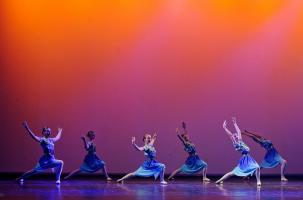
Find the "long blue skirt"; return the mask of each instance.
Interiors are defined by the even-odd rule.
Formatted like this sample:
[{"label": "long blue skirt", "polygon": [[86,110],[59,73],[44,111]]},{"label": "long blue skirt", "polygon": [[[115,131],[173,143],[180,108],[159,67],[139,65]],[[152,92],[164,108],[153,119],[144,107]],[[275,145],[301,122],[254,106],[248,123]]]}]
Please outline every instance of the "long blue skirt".
[{"label": "long blue skirt", "polygon": [[237,166],[232,170],[233,174],[237,175],[235,176],[240,176],[244,177],[249,175],[253,175],[254,174],[256,170],[260,168],[257,162],[248,154],[244,154],[240,159]]},{"label": "long blue skirt", "polygon": [[99,159],[97,155],[95,154],[87,154],[80,168],[81,171],[92,173],[97,171],[103,168],[105,164],[105,162],[103,160]]},{"label": "long blue skirt", "polygon": [[186,163],[182,165],[180,169],[182,173],[192,174],[196,173],[200,171],[204,168],[207,167],[207,163],[200,159],[198,155],[190,155],[185,162]]},{"label": "long blue skirt", "polygon": [[141,166],[134,172],[136,176],[148,177],[153,176],[156,180],[157,178],[161,172],[165,169],[165,165],[156,161],[157,160],[145,160]]},{"label": "long blue skirt", "polygon": [[57,167],[62,164],[62,161],[60,160],[54,159],[56,158],[52,155],[42,155],[44,156],[40,157],[39,161],[35,167],[34,169],[37,171],[44,171],[44,170]]},{"label": "long blue skirt", "polygon": [[265,156],[263,160],[260,164],[261,168],[273,168],[280,164],[283,160],[283,159],[279,154],[273,147],[272,149],[271,149],[267,151]]}]

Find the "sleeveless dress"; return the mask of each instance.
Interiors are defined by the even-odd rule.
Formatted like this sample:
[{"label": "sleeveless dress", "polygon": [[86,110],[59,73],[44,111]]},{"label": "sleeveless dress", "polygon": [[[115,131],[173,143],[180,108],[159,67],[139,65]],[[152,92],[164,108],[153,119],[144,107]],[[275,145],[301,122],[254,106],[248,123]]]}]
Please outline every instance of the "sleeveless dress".
[{"label": "sleeveless dress", "polygon": [[145,145],[144,148],[144,154],[146,158],[146,159],[136,171],[134,172],[136,176],[148,177],[153,176],[156,180],[157,178],[161,172],[163,172],[165,165],[155,160],[156,156],[156,152],[155,148],[151,145]]},{"label": "sleeveless dress", "polygon": [[42,137],[40,140],[40,144],[44,153],[44,155],[40,157],[39,161],[35,167],[34,169],[37,171],[42,171],[50,168],[54,168],[58,166],[62,161],[55,159],[54,152],[54,142],[52,138],[48,138]]},{"label": "sleeveless dress", "polygon": [[194,144],[190,143],[186,143],[184,149],[189,155],[185,162],[181,167],[181,172],[189,174],[193,174],[198,172],[202,170],[203,168],[207,167],[207,163],[200,159],[196,152],[196,149]]},{"label": "sleeveless dress", "polygon": [[265,150],[266,148],[266,153],[263,160],[260,164],[261,168],[273,168],[280,164],[284,159],[282,158],[278,152],[274,147],[271,141],[269,140],[265,140],[259,141],[253,138],[254,140],[255,141],[261,145]]},{"label": "sleeveless dress", "polygon": [[83,162],[80,168],[81,171],[92,173],[97,171],[103,168],[105,164],[105,162],[99,158],[98,157],[96,154],[96,147],[93,142],[88,144],[87,154],[85,157]]},{"label": "sleeveless dress", "polygon": [[238,164],[232,171],[236,176],[244,176],[253,175],[256,171],[256,170],[260,168],[258,164],[250,155],[250,150],[248,146],[242,141],[239,141],[234,144],[235,149],[241,153],[242,153],[242,156],[239,161]]}]

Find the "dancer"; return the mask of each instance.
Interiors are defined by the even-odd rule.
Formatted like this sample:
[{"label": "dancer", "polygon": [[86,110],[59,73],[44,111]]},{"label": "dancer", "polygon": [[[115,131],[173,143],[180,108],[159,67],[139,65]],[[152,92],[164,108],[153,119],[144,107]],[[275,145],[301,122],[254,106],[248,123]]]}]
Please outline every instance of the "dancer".
[{"label": "dancer", "polygon": [[156,151],[154,147],[154,143],[156,139],[157,135],[155,132],[153,136],[149,134],[145,134],[143,138],[144,144],[144,146],[140,147],[139,146],[135,144],[135,137],[132,137],[132,145],[139,151],[143,151],[145,156],[146,156],[146,159],[140,167],[135,171],[126,175],[116,182],[123,183],[124,180],[134,176],[148,177],[153,176],[156,180],[159,175],[160,177],[160,183],[163,184],[167,184],[167,183],[164,179],[165,165],[155,160],[156,156]]},{"label": "dancer", "polygon": [[21,177],[17,178],[17,182],[23,183],[25,179],[31,176],[32,175],[50,168],[54,169],[54,171],[56,175],[56,184],[60,184],[60,178],[62,171],[63,166],[63,162],[64,161],[55,159],[54,152],[54,143],[58,141],[61,137],[62,132],[62,128],[58,128],[58,133],[56,137],[50,138],[51,133],[51,129],[49,127],[45,127],[42,129],[42,133],[43,137],[39,137],[34,134],[29,127],[26,121],[22,123],[24,124],[23,125],[26,130],[35,141],[39,142],[41,146],[44,153],[44,154],[40,159],[36,166],[31,170],[23,174]]},{"label": "dancer", "polygon": [[223,184],[223,181],[230,177],[234,175],[239,176],[246,177],[246,176],[255,174],[256,175],[257,183],[258,186],[261,186],[260,175],[260,168],[258,164],[250,155],[250,150],[248,146],[243,142],[240,129],[239,128],[236,121],[236,118],[232,118],[233,123],[236,130],[236,133],[231,133],[227,128],[227,123],[228,122],[224,121],[223,126],[224,129],[232,141],[233,144],[236,150],[243,154],[239,161],[237,166],[230,172],[226,174],[215,183],[218,184]]},{"label": "dancer", "polygon": [[191,142],[187,131],[185,122],[182,122],[182,127],[183,131],[180,135],[180,131],[177,127],[176,132],[178,137],[184,146],[184,149],[189,155],[187,159],[183,165],[179,168],[174,171],[173,172],[169,177],[168,179],[171,180],[177,174],[181,172],[184,173],[188,174],[192,174],[200,172],[202,169],[203,181],[203,182],[207,182],[211,180],[206,177],[207,169],[207,163],[200,159],[196,152],[196,150],[195,145]]},{"label": "dancer", "polygon": [[243,134],[251,138],[256,142],[260,144],[266,151],[266,153],[263,160],[260,165],[261,168],[273,168],[281,164],[281,181],[288,181],[285,176],[285,170],[287,163],[287,161],[281,157],[277,150],[275,148],[270,140],[268,140],[261,136],[251,132],[249,132],[245,130],[242,134]]},{"label": "dancer", "polygon": [[97,171],[102,169],[103,172],[108,182],[112,180],[109,176],[107,172],[106,166],[104,161],[98,158],[98,157],[96,154],[96,147],[93,141],[95,138],[95,132],[91,131],[87,131],[89,132],[86,134],[87,139],[88,137],[88,142],[84,136],[80,138],[83,140],[85,150],[87,151],[87,155],[86,155],[82,164],[81,167],[73,171],[68,175],[63,179],[67,179],[78,173],[83,172],[93,173]]}]

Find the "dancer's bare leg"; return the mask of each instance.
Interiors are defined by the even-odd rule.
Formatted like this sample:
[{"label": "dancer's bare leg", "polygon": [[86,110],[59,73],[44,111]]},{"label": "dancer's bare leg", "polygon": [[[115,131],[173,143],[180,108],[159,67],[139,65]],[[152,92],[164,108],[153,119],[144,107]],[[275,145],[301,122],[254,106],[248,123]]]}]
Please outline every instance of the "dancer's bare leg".
[{"label": "dancer's bare leg", "polygon": [[167,184],[167,183],[164,178],[165,172],[165,166],[164,166],[160,174],[160,183],[163,184]]},{"label": "dancer's bare leg", "polygon": [[224,180],[228,179],[229,178],[234,175],[233,172],[229,172],[227,173],[223,176],[223,177],[216,181],[216,184],[222,184]]},{"label": "dancer's bare leg", "polygon": [[168,178],[168,180],[172,180],[176,174],[180,173],[181,171],[181,169],[179,168],[174,171],[172,173]]},{"label": "dancer's bare leg", "polygon": [[286,159],[285,161],[284,159],[281,163],[281,181],[288,181],[288,180],[285,176],[285,170],[287,163]]},{"label": "dancer's bare leg", "polygon": [[70,178],[75,175],[80,173],[81,172],[83,171],[80,169],[76,169],[70,173],[66,176],[64,178],[65,180]]},{"label": "dancer's bare leg", "polygon": [[130,173],[126,175],[120,179],[117,180],[118,183],[123,183],[124,180],[132,177],[135,176],[135,172],[131,172],[133,173]]},{"label": "dancer's bare leg", "polygon": [[107,181],[109,181],[113,180],[109,177],[106,166],[104,165],[103,169],[102,167],[103,172],[106,177]]},{"label": "dancer's bare leg", "polygon": [[54,169],[54,171],[56,175],[56,184],[60,184],[61,181],[60,180],[61,175],[63,168],[64,162],[60,160],[59,159],[58,163],[55,164],[57,165]]},{"label": "dancer's bare leg", "polygon": [[31,169],[33,170],[30,170],[21,175],[22,176],[16,179],[16,180],[21,183],[25,180],[23,179],[25,179],[39,172],[35,169]]},{"label": "dancer's bare leg", "polygon": [[206,175],[207,173],[207,167],[203,168],[202,172],[203,178],[203,182],[209,182],[210,181],[209,177],[208,179]]},{"label": "dancer's bare leg", "polygon": [[260,169],[259,167],[256,171],[255,175],[256,175],[257,182],[257,186],[261,186],[260,173]]}]

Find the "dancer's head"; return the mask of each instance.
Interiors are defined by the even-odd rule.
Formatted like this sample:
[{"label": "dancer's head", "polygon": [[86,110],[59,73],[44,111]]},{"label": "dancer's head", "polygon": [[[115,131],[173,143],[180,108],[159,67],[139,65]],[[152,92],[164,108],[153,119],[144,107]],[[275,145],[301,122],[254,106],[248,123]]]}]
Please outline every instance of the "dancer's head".
[{"label": "dancer's head", "polygon": [[51,129],[48,127],[43,127],[42,130],[42,135],[47,138],[51,135]]},{"label": "dancer's head", "polygon": [[87,138],[91,139],[89,140],[94,140],[95,138],[95,132],[93,131],[88,131],[86,137],[87,135]]},{"label": "dancer's head", "polygon": [[143,140],[145,144],[149,144],[150,143],[152,138],[151,134],[146,133],[145,135],[144,133]]}]

